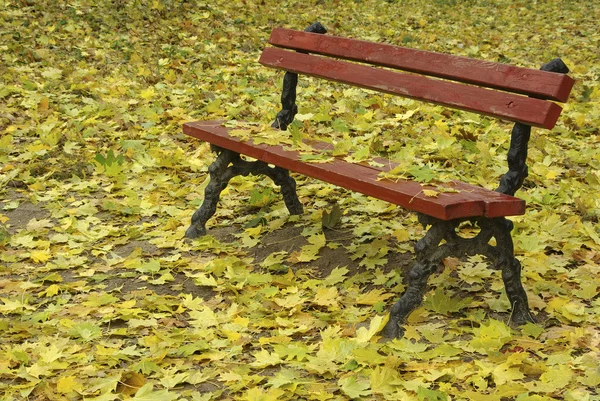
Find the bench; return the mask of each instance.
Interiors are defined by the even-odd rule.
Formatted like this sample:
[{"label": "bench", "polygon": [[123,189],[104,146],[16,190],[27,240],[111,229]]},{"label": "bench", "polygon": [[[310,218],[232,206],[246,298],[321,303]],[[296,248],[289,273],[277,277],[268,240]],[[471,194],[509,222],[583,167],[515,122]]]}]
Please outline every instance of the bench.
[{"label": "bench", "polygon": [[[536,70],[438,53],[327,35],[324,26],[316,22],[304,31],[277,28],[272,31],[269,42],[276,47],[265,47],[259,62],[266,66],[286,71],[283,79],[282,108],[271,126],[284,130],[291,124],[298,110],[295,103],[298,74],[302,74],[481,114],[514,122],[508,156],[508,171],[501,178],[498,188],[494,191],[456,181],[438,184],[449,189],[427,197],[427,186],[415,181],[382,179],[381,174],[394,168],[396,164],[386,163],[377,168],[364,163],[350,163],[338,157],[327,163],[313,163],[301,161],[299,152],[280,145],[257,144],[230,134],[230,129],[218,121],[200,121],[183,124],[184,133],[210,143],[212,149],[218,156],[208,169],[210,176],[202,206],[194,213],[185,237],[195,238],[206,234],[206,222],[215,212],[220,194],[231,178],[238,175],[263,174],[271,178],[280,188],[287,208],[291,214],[302,214],[303,208],[296,194],[296,184],[289,171],[295,172],[398,205],[418,213],[419,222],[429,230],[415,245],[416,261],[407,278],[407,289],[391,309],[388,321],[382,332],[385,337],[400,337],[403,333],[402,324],[410,313],[423,302],[428,277],[437,270],[444,258],[478,254],[485,255],[495,269],[500,270],[512,310],[511,319],[518,324],[533,321],[520,277],[521,265],[515,256],[511,234],[513,223],[505,217],[525,214],[525,202],[513,196],[527,176],[527,147],[532,126],[553,129],[562,109],[555,102],[566,102],[574,82],[567,74],[569,70],[560,59],[555,59]],[[466,221],[476,224],[480,230],[474,238],[460,237],[459,225]],[[312,148],[331,149],[331,144],[310,141]],[[241,155],[249,156],[257,161],[246,161]]]}]

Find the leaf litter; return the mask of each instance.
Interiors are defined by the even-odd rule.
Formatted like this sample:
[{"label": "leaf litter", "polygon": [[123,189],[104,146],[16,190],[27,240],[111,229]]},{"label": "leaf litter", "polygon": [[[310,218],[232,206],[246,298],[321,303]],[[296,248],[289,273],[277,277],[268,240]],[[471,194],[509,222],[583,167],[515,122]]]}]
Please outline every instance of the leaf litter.
[{"label": "leaf litter", "polygon": [[[0,12],[0,77],[0,389],[5,399],[308,400],[386,399],[411,400],[599,400],[600,161],[598,150],[598,7],[583,1],[564,3],[418,1],[395,1],[316,2],[307,15],[297,2],[150,2],[125,0],[112,2],[7,1]],[[212,156],[208,146],[182,136],[182,122],[217,118],[258,123],[239,127],[239,135],[259,135],[266,144],[282,138],[256,127],[268,126],[278,109],[281,75],[255,62],[273,26],[303,28],[317,18],[334,34],[535,67],[559,55],[570,66],[577,85],[554,131],[533,131],[529,155],[529,176],[519,194],[528,203],[527,215],[513,218],[516,252],[523,265],[523,279],[538,325],[508,327],[510,309],[497,272],[488,273],[479,257],[445,261],[446,270],[433,277],[424,305],[411,315],[404,339],[380,342],[376,332],[384,321],[387,305],[401,293],[412,256],[412,244],[424,234],[415,217],[391,205],[302,177],[296,177],[305,215],[289,217],[273,183],[259,178],[234,179],[225,192],[207,237],[189,243],[182,238],[191,213],[200,205]],[[311,79],[299,80],[299,119],[285,136],[286,146],[299,147],[303,137],[330,141],[333,155],[360,163],[375,155],[399,164],[398,172],[424,181],[458,179],[493,189],[504,169],[511,125],[484,117]],[[308,161],[323,162],[332,156],[303,150]]]}]

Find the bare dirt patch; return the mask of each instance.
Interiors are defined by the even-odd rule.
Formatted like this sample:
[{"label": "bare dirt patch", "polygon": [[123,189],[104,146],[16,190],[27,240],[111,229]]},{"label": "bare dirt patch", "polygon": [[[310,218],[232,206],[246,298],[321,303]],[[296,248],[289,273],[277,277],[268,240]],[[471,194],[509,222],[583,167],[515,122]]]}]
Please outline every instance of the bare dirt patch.
[{"label": "bare dirt patch", "polygon": [[[8,217],[8,220],[5,224],[8,232],[12,235],[26,227],[28,222],[33,219],[39,220],[50,218],[50,212],[44,209],[42,204],[33,204],[27,201],[21,201],[16,209],[5,210],[1,213]],[[7,199],[15,200],[20,198],[15,191],[9,191]]]}]

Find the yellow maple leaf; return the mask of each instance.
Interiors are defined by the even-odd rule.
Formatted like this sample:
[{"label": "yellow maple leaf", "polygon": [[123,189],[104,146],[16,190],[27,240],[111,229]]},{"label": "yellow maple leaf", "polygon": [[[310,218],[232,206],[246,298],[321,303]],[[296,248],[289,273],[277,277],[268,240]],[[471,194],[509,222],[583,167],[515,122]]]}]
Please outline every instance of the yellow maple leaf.
[{"label": "yellow maple leaf", "polygon": [[240,339],[242,334],[236,331],[223,329],[220,331],[230,340],[234,342]]},{"label": "yellow maple leaf", "polygon": [[358,295],[355,301],[356,304],[367,305],[374,305],[379,302],[384,301],[389,298],[393,296],[393,294],[385,293],[385,290],[379,289],[375,289],[365,293]]},{"label": "yellow maple leaf", "polygon": [[397,241],[402,242],[408,241],[410,238],[410,232],[407,230],[403,228],[395,230],[393,233],[392,233],[397,240]]},{"label": "yellow maple leaf", "polygon": [[122,374],[121,379],[117,387],[116,392],[121,394],[130,395],[136,394],[138,390],[146,385],[146,381],[145,377],[138,373],[130,371]]},{"label": "yellow maple leaf", "polygon": [[425,196],[429,197],[433,197],[437,198],[439,193],[437,192],[438,191],[425,189],[422,191]]},{"label": "yellow maple leaf", "polygon": [[144,90],[140,92],[140,97],[144,99],[149,100],[153,99],[156,95],[156,92],[153,86],[149,88]]},{"label": "yellow maple leaf", "polygon": [[48,365],[37,363],[37,362],[25,369],[28,374],[36,378],[40,378],[40,376],[44,376],[48,375],[51,371],[51,367],[47,366]]},{"label": "yellow maple leaf", "polygon": [[130,57],[130,63],[136,65],[144,63],[142,58],[139,54],[135,53],[133,53]]},{"label": "yellow maple leaf", "polygon": [[338,304],[337,300],[339,296],[338,291],[336,287],[322,287],[317,289],[313,303],[314,303],[320,306],[337,306]]},{"label": "yellow maple leaf", "polygon": [[368,329],[365,327],[361,327],[357,330],[356,335],[356,341],[361,344],[369,342],[374,335],[380,331],[387,322],[388,315],[384,316],[376,315],[371,321]]},{"label": "yellow maple leaf", "polygon": [[276,304],[284,308],[291,309],[304,303],[305,300],[302,298],[300,294],[292,294],[284,298],[275,298],[273,299]]},{"label": "yellow maple leaf", "polygon": [[40,293],[46,296],[44,297],[51,297],[56,295],[60,292],[60,288],[58,285],[54,284],[51,284],[44,292]]},{"label": "yellow maple leaf", "polygon": [[77,381],[75,376],[67,376],[65,377],[61,377],[58,381],[56,387],[57,391],[62,394],[67,394],[72,392],[76,390],[80,387],[80,385]]},{"label": "yellow maple leaf", "polygon": [[30,253],[30,258],[36,263],[44,263],[48,261],[51,257],[50,253],[46,250],[35,250]]}]

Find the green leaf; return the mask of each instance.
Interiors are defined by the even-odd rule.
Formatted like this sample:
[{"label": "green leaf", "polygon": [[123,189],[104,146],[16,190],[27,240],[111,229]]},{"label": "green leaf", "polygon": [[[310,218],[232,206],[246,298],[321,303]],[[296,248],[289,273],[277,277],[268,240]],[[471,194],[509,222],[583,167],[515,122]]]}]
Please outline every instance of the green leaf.
[{"label": "green leaf", "polygon": [[417,182],[427,183],[431,181],[437,177],[439,173],[433,170],[427,165],[421,166],[413,166],[407,169],[407,171]]},{"label": "green leaf", "polygon": [[294,120],[289,126],[288,124],[288,130],[290,131],[292,139],[292,143],[295,145],[299,145],[302,141],[302,136],[303,138],[302,132],[300,129],[301,125],[298,121]]},{"label": "green leaf", "polygon": [[528,322],[520,328],[522,332],[534,338],[537,338],[545,331],[543,327],[535,324],[533,323]]},{"label": "green leaf", "polygon": [[328,286],[334,285],[342,282],[347,279],[344,277],[348,274],[349,270],[345,267],[335,267],[330,273],[323,281],[324,284]]},{"label": "green leaf", "polygon": [[[160,367],[153,361],[147,359],[143,359],[131,367],[132,371],[141,373],[144,375],[149,375],[152,373],[156,373],[161,371]],[[183,354],[185,355],[183,356],[189,356],[187,355]]]},{"label": "green leaf", "polygon": [[339,206],[336,202],[332,207],[331,212],[323,211],[322,218],[322,226],[325,228],[332,229],[341,221],[342,213]]},{"label": "green leaf", "polygon": [[174,401],[180,398],[179,394],[171,393],[167,390],[153,391],[153,383],[147,383],[139,389],[136,393],[132,400],[137,401]]},{"label": "green leaf", "polygon": [[359,163],[367,160],[370,156],[370,148],[367,146],[363,146],[358,148],[359,149],[351,153],[346,157],[345,156],[344,160],[350,163]]},{"label": "green leaf", "polygon": [[490,318],[488,325],[482,324],[479,328],[475,328],[474,331],[475,337],[470,342],[470,346],[474,348],[475,350],[484,354],[491,354],[500,350],[502,346],[512,339],[512,335],[509,327],[502,322]]},{"label": "green leaf", "polygon": [[291,369],[283,368],[268,380],[267,384],[275,388],[281,388],[283,387],[293,392],[296,388],[301,382],[298,378],[302,375],[298,371]]},{"label": "green leaf", "polygon": [[71,337],[75,338],[79,338],[85,341],[91,341],[98,338],[102,335],[102,330],[95,322],[89,321],[91,322],[85,322],[74,325],[68,332]]},{"label": "green leaf", "polygon": [[266,206],[272,202],[276,197],[276,196],[273,192],[272,188],[268,187],[262,189],[257,187],[250,191],[250,198],[249,202],[252,207],[260,208]]},{"label": "green leaf", "polygon": [[109,150],[106,157],[99,153],[96,154],[95,159],[99,164],[105,167],[109,167],[113,165],[114,164],[122,165],[124,161],[124,159],[123,155],[119,155],[115,156],[113,149]]},{"label": "green leaf", "polygon": [[447,401],[447,396],[445,393],[435,390],[428,389],[423,387],[419,387],[417,391],[417,396],[419,400],[420,401]]},{"label": "green leaf", "polygon": [[11,135],[3,134],[3,135],[0,139],[0,152],[3,153],[8,153],[12,150],[12,146],[13,136]]},{"label": "green leaf", "polygon": [[348,133],[350,131],[346,123],[343,119],[335,119],[332,123],[331,125],[334,130],[338,132],[344,133]]},{"label": "green leaf", "polygon": [[217,114],[221,114],[223,113],[223,109],[221,107],[221,103],[222,103],[221,99],[216,99],[210,102],[209,102],[207,106],[206,107],[206,111],[209,113]]},{"label": "green leaf", "polygon": [[426,307],[427,307],[437,313],[447,315],[448,313],[452,313],[457,312],[466,307],[472,304],[473,299],[470,297],[460,299],[455,297],[456,298],[451,298],[446,295],[446,291],[441,288],[437,288],[433,294],[428,295],[424,303]]},{"label": "green leaf", "polygon": [[311,347],[307,345],[302,343],[295,342],[288,344],[277,344],[273,346],[276,355],[288,361],[295,360],[300,361],[304,361],[311,352]]},{"label": "green leaf", "polygon": [[356,375],[351,375],[339,379],[338,383],[343,393],[353,399],[358,398],[366,397],[371,395],[370,387],[370,383],[368,380],[360,378]]},{"label": "green leaf", "polygon": [[353,147],[353,144],[351,139],[346,139],[339,141],[335,142],[334,148],[332,152],[333,157],[334,156],[346,156]]},{"label": "green leaf", "polygon": [[330,114],[330,106],[327,102],[323,102],[321,108],[317,114],[313,116],[312,120],[315,122],[322,122],[331,121],[332,119],[331,115]]},{"label": "green leaf", "polygon": [[146,262],[141,264],[137,267],[136,266],[136,271],[141,272],[139,273],[155,274],[159,272],[161,268],[160,261],[156,259],[150,259],[150,260]]},{"label": "green leaf", "polygon": [[0,247],[3,247],[9,243],[11,239],[11,236],[9,232],[4,226],[5,225],[0,224]]}]

